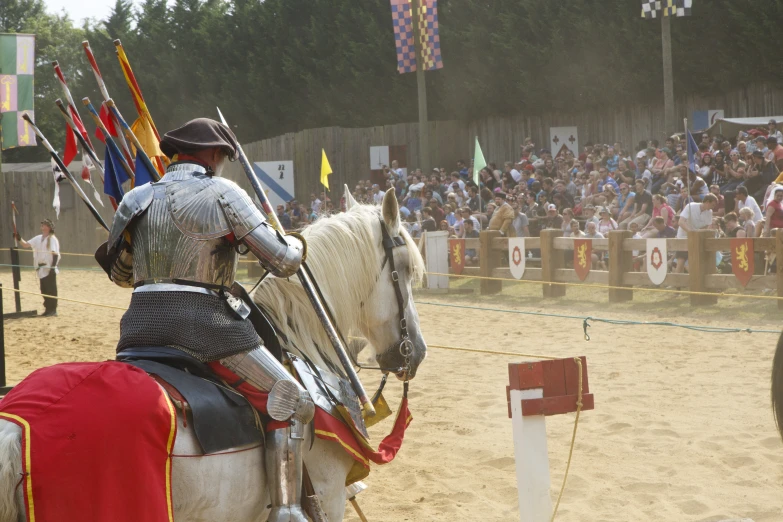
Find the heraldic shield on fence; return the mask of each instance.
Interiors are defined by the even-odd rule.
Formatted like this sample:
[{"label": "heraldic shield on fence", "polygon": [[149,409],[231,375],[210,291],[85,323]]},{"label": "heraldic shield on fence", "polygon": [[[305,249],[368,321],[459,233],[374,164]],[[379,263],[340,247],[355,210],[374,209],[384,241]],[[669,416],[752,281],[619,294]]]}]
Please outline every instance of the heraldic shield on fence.
[{"label": "heraldic shield on fence", "polygon": [[462,274],[465,263],[465,239],[449,239],[449,255],[451,270],[458,275]]},{"label": "heraldic shield on fence", "polygon": [[508,238],[508,247],[509,267],[511,275],[516,279],[520,279],[524,276],[526,259],[525,254],[525,238]]},{"label": "heraldic shield on fence", "polygon": [[734,238],[730,240],[731,258],[732,271],[743,287],[747,286],[753,276],[755,265],[754,260],[753,239],[749,238]]},{"label": "heraldic shield on fence", "polygon": [[592,243],[592,239],[574,239],[574,253],[573,264],[577,275],[581,281],[585,280],[591,269]]},{"label": "heraldic shield on fence", "polygon": [[667,250],[666,239],[653,238],[655,239],[647,239],[646,258],[647,272],[652,284],[659,285],[663,283],[667,274],[667,258],[668,254]]}]

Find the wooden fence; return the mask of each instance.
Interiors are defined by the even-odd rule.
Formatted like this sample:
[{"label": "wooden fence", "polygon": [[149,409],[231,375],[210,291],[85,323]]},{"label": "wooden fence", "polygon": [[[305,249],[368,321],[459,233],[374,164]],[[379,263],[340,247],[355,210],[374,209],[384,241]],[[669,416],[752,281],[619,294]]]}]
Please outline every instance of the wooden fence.
[{"label": "wooden fence", "polygon": [[[619,141],[632,150],[640,140],[661,139],[683,129],[665,129],[663,103],[655,103],[609,107],[572,113],[545,112],[534,115],[518,114],[485,118],[472,121],[447,120],[429,123],[430,165],[454,170],[458,159],[468,160],[472,157],[475,137],[479,138],[485,157],[501,166],[503,162],[518,159],[522,153],[519,147],[526,137],[531,137],[540,149],[549,146],[549,127],[577,126],[580,146],[589,141],[604,143]],[[335,173],[329,179],[335,202],[342,194],[343,183],[353,189],[358,180],[370,178],[370,146],[407,146],[407,168],[426,167],[421,164],[418,123],[401,123],[367,128],[350,128],[332,127],[304,130],[248,144],[244,148],[251,161],[293,160],[295,176],[295,197],[307,202],[311,193],[321,191],[320,178],[321,148],[325,151]],[[769,83],[760,83],[713,96],[683,95],[675,100],[675,114],[680,122],[695,110],[724,109],[726,117],[743,117],[783,115],[783,88]],[[226,175],[232,179],[242,178],[239,164],[232,164]]]},{"label": "wooden fence", "polygon": [[[471,159],[475,136],[480,138],[486,159],[499,162],[519,158],[519,145],[528,135],[542,148],[549,142],[549,126],[577,125],[581,144],[589,140],[599,142],[621,141],[632,149],[639,140],[664,137],[663,108],[660,102],[571,113],[542,113],[534,116],[522,114],[487,118],[476,121],[441,121],[429,123],[431,164],[453,169],[457,159]],[[294,160],[295,196],[308,203],[310,193],[322,191],[319,181],[321,149],[325,149],[334,171],[330,181],[335,202],[341,197],[343,183],[353,188],[358,180],[368,178],[370,171],[369,147],[380,145],[406,145],[409,170],[420,164],[418,123],[403,123],[367,128],[347,128],[333,127],[305,130],[247,144],[245,149],[251,161]],[[49,162],[23,165],[4,164],[0,181],[0,248],[11,246],[10,201],[15,199],[21,213],[22,234],[28,237],[37,232],[39,222],[46,217],[55,218],[51,207],[53,185]],[[724,109],[727,117],[783,115],[783,89],[773,84],[762,83],[714,96],[687,96],[676,99],[676,114],[680,117],[688,116],[693,110]],[[56,228],[65,252],[92,253],[106,236],[67,183],[61,183],[62,211]],[[238,163],[231,163],[224,176],[236,181],[246,190],[250,188]],[[105,196],[105,207],[100,209],[105,219],[110,222],[113,213]],[[104,189],[96,174],[93,179],[100,193]],[[0,262],[7,263],[7,252],[0,251]],[[80,164],[74,161],[73,172],[80,172]]]},{"label": "wooden fence", "polygon": [[[601,250],[610,252],[608,270],[591,270],[583,282],[572,268],[565,268],[565,251],[573,250],[573,238],[563,237],[560,230],[547,229],[541,232],[541,237],[525,238],[525,250],[541,250],[541,267],[526,267],[521,280],[542,282],[542,296],[547,297],[561,297],[566,295],[568,285],[547,283],[589,284],[604,285],[611,303],[633,300],[634,288],[655,288],[646,272],[633,272],[632,251],[646,251],[646,239],[632,239],[630,231],[611,231],[606,239],[593,240],[593,251]],[[696,293],[690,295],[692,305],[707,305],[717,303],[719,293],[729,289],[743,289],[742,285],[733,274],[716,274],[716,252],[729,252],[730,238],[715,238],[712,230],[690,232],[687,239],[667,239],[667,251],[688,251],[688,273],[679,274],[668,272],[663,285],[683,288]],[[462,275],[484,277],[480,281],[480,292],[485,295],[502,291],[503,280],[515,281],[508,266],[508,240],[496,231],[481,231],[479,239],[467,239],[465,247],[479,250],[479,267],[464,267]],[[775,290],[779,297],[783,297],[783,263],[778,262],[776,275],[755,275],[744,289],[749,291]],[[773,230],[773,237],[753,239],[754,252],[775,252],[777,260],[783,260],[783,229]],[[777,301],[777,307],[783,311],[783,298]]]}]

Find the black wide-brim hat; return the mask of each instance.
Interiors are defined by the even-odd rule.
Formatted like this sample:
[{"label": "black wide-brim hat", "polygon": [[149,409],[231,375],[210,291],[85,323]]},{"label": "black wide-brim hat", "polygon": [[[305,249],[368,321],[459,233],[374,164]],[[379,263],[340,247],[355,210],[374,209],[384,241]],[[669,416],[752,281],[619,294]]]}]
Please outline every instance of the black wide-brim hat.
[{"label": "black wide-brim hat", "polygon": [[170,158],[177,154],[188,154],[211,148],[219,148],[225,151],[230,160],[233,161],[237,158],[238,142],[236,136],[226,125],[208,118],[198,118],[188,122],[182,126],[166,133],[160,143],[160,150]]}]

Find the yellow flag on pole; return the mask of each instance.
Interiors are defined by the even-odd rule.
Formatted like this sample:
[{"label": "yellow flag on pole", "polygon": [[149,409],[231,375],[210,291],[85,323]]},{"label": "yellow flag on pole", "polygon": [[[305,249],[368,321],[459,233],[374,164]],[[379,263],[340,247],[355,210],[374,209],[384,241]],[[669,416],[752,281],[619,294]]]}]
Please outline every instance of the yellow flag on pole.
[{"label": "yellow flag on pole", "polygon": [[322,149],[322,161],[321,168],[320,181],[328,191],[329,189],[329,184],[328,175],[332,174],[332,170],[328,160],[324,149]]}]

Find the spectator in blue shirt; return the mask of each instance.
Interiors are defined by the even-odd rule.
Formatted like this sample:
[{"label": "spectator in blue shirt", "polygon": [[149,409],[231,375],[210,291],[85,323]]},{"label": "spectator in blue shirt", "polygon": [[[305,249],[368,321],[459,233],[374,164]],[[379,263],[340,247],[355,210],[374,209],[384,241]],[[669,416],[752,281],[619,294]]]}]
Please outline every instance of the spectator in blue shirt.
[{"label": "spectator in blue shirt", "polygon": [[284,230],[291,229],[291,219],[289,214],[285,210],[285,205],[277,205],[277,215],[281,225]]},{"label": "spectator in blue shirt", "polygon": [[609,184],[614,188],[616,193],[619,192],[619,186],[615,180],[609,174],[608,168],[602,166],[599,170],[599,179],[597,187],[599,193],[603,191],[604,184]]},{"label": "spectator in blue shirt", "polygon": [[605,161],[607,170],[612,173],[616,171],[619,165],[619,154],[616,154],[614,147],[608,147],[608,155]]},{"label": "spectator in blue shirt", "polygon": [[412,189],[409,194],[406,198],[405,205],[411,213],[415,213],[416,211],[420,211],[422,207],[422,201],[419,196],[421,190]]},{"label": "spectator in blue shirt", "polygon": [[466,164],[464,160],[458,160],[457,164],[457,168],[461,179],[466,181],[469,177],[469,171]]}]

